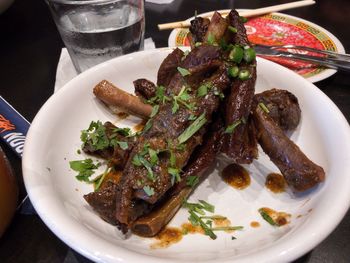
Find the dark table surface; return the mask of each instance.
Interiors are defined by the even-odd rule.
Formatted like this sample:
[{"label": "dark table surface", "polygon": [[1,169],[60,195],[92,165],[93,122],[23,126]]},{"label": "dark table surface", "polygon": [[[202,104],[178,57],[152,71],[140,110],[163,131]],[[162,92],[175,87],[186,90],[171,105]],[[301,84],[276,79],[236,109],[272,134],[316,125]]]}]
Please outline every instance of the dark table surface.
[{"label": "dark table surface", "polygon": [[[15,0],[14,4],[4,13],[0,15],[0,32],[1,36],[0,47],[0,94],[20,112],[28,121],[32,121],[35,115],[47,99],[53,94],[54,88],[56,69],[63,44],[52,19],[46,4],[43,0]],[[62,242],[48,229],[37,215],[17,212],[12,223],[5,234],[0,240],[0,262],[91,262],[73,251]],[[217,9],[238,8],[255,8],[288,2],[289,1],[252,0],[248,1],[242,0],[176,0],[168,5],[161,5],[146,3],[146,37],[152,37],[157,47],[167,46],[169,31],[158,31],[156,25],[160,23],[182,20],[192,16],[196,10],[200,13]],[[297,16],[318,24],[334,34],[342,43],[347,51],[350,49],[349,17],[350,11],[350,1],[344,0],[318,0],[316,5],[287,11],[285,13]],[[336,229],[321,243],[313,250],[301,258],[296,262],[350,262],[350,212],[345,217]],[[349,122],[350,116],[350,73],[339,72],[331,77],[316,84],[340,109]],[[20,199],[26,195],[22,179],[21,161],[1,140],[0,145],[6,153],[13,167],[20,185]]]}]

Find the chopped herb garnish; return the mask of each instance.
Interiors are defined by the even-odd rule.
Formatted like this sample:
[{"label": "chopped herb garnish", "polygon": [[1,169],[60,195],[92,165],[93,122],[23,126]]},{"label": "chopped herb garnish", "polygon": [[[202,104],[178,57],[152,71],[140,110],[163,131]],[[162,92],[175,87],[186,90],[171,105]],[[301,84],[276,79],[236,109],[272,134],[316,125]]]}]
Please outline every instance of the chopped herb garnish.
[{"label": "chopped herb garnish", "polygon": [[199,180],[198,176],[189,176],[188,178],[187,176],[186,185],[192,187],[196,185],[197,183],[198,185]]},{"label": "chopped herb garnish", "polygon": [[90,124],[88,129],[81,132],[81,141],[83,142],[83,146],[87,144],[93,148],[95,150],[101,150],[107,148],[110,144],[109,140],[106,134],[106,129],[100,120],[96,122],[92,121]]},{"label": "chopped herb garnish", "polygon": [[149,119],[145,125],[143,129],[143,132],[145,132],[149,130],[152,126],[152,119]]},{"label": "chopped herb garnish", "polygon": [[236,28],[232,26],[228,26],[228,30],[232,32],[233,33],[237,33],[237,28]]},{"label": "chopped herb garnish", "polygon": [[81,154],[81,150],[79,148],[77,151],[77,154]]},{"label": "chopped herb garnish", "polygon": [[219,96],[220,99],[224,99],[225,95],[215,87],[214,90],[214,94],[215,96]]},{"label": "chopped herb garnish", "polygon": [[252,48],[248,46],[248,48],[245,48],[244,51],[243,59],[248,63],[251,63],[254,59],[255,61],[256,55],[255,50]]},{"label": "chopped herb garnish", "polygon": [[178,141],[180,145],[181,144],[187,141],[193,135],[205,124],[207,120],[206,121],[205,113],[204,113],[198,117],[191,125],[187,127],[183,133],[178,137]]},{"label": "chopped herb garnish", "polygon": [[181,67],[177,67],[178,72],[179,72],[183,77],[191,74],[189,70],[186,69]]},{"label": "chopped herb garnish", "polygon": [[72,161],[69,162],[70,166],[71,169],[79,173],[78,174],[76,177],[79,181],[83,181],[86,182],[91,183],[90,176],[94,174],[95,170],[100,166],[100,163],[94,164],[92,159],[88,158],[89,159]]},{"label": "chopped herb garnish", "polygon": [[270,225],[274,226],[278,226],[278,225],[271,217],[268,213],[266,213],[264,209],[261,208],[258,210],[263,219],[269,223]]},{"label": "chopped herb garnish", "polygon": [[128,147],[128,143],[126,142],[121,141],[117,141],[117,143],[122,150],[126,150]]},{"label": "chopped herb garnish", "polygon": [[183,86],[178,95],[174,96],[173,97],[173,101],[172,112],[173,114],[176,113],[179,108],[179,103],[183,105],[187,108],[191,110],[193,110],[195,106],[195,104],[193,103],[187,103],[187,101],[192,97],[188,94],[189,88],[186,88],[186,86]]},{"label": "chopped herb garnish", "polygon": [[149,196],[153,196],[154,194],[154,188],[147,185],[143,187],[144,192]]},{"label": "chopped herb garnish", "polygon": [[246,69],[241,69],[243,70],[240,70],[238,74],[238,78],[241,80],[247,80],[251,78],[251,76],[250,71]]},{"label": "chopped herb garnish", "polygon": [[215,43],[215,36],[211,33],[209,33],[207,39],[207,43],[210,45],[214,45]]},{"label": "chopped herb garnish", "polygon": [[144,157],[140,156],[139,155],[139,160],[143,166],[147,169],[147,175],[150,180],[155,181],[155,179],[154,172],[153,172],[151,163],[147,161]]},{"label": "chopped herb garnish", "polygon": [[142,166],[142,164],[140,160],[140,156],[141,155],[138,154],[134,155],[134,156],[132,160],[132,164],[134,164],[136,166]]},{"label": "chopped herb garnish", "polygon": [[176,149],[180,151],[184,151],[186,149],[186,145],[184,144],[178,144],[177,146],[176,144]]},{"label": "chopped herb garnish", "polygon": [[147,103],[152,104],[150,105],[155,105],[163,103],[170,100],[170,98],[164,95],[165,87],[160,85],[161,86],[158,86],[156,91],[156,95],[148,100],[147,99]]},{"label": "chopped herb garnish", "polygon": [[174,152],[170,149],[170,164],[173,168],[176,164],[176,156]]},{"label": "chopped herb garnish", "polygon": [[155,105],[154,107],[153,105],[152,111],[150,117],[151,119],[153,117],[158,113],[159,109],[159,105]]},{"label": "chopped herb garnish", "polygon": [[200,42],[196,42],[195,45],[195,47],[198,47],[202,45],[202,43]]},{"label": "chopped herb garnish", "polygon": [[171,176],[171,181],[172,185],[174,185],[176,181],[176,183],[177,183],[181,181],[180,172],[180,170],[176,168],[170,168],[172,167],[168,168],[168,172],[172,177]]},{"label": "chopped herb garnish", "polygon": [[212,86],[212,83],[210,82],[208,82],[203,84],[198,88],[197,92],[197,96],[201,97],[207,95],[208,91]]},{"label": "chopped herb garnish", "polygon": [[246,17],[240,16],[239,18],[242,23],[246,23],[248,20]]},{"label": "chopped herb garnish", "polygon": [[198,117],[196,115],[192,114],[188,117],[188,120],[194,120]]},{"label": "chopped herb garnish", "polygon": [[157,152],[151,148],[148,149],[150,158],[150,163],[153,165],[157,164],[159,159],[158,160]]},{"label": "chopped herb garnish", "polygon": [[268,108],[264,103],[260,102],[258,105],[264,112],[269,113],[270,112]]},{"label": "chopped herb garnish", "polygon": [[240,120],[235,121],[233,124],[232,124],[226,127],[228,128],[225,129],[225,133],[233,133],[236,127],[241,124],[242,121]]},{"label": "chopped herb garnish", "polygon": [[129,128],[117,128],[119,127],[115,128],[111,131],[113,131],[113,133],[118,133],[123,136],[130,136],[131,134],[131,129]]}]

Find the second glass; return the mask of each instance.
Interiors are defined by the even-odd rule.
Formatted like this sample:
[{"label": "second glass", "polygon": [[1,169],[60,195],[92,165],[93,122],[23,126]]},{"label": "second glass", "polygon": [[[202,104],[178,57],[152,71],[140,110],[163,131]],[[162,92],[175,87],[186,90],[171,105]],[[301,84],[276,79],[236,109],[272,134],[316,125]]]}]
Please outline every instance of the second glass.
[{"label": "second glass", "polygon": [[69,53],[73,63],[78,73],[82,72],[95,65],[115,57],[143,49],[145,21],[144,16],[144,5],[143,0],[88,0],[84,1],[54,0],[46,0],[49,6],[63,41]]}]

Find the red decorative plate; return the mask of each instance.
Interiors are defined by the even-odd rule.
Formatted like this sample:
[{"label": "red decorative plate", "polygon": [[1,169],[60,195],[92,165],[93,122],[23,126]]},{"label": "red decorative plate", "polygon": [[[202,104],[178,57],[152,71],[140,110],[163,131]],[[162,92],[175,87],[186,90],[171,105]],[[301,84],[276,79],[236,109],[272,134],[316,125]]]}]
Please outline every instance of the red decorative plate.
[{"label": "red decorative plate", "polygon": [[[249,19],[245,25],[247,30],[248,37],[251,42],[256,44],[273,45],[291,44],[311,47],[323,50],[335,51],[341,53],[345,53],[344,48],[340,42],[336,37],[326,30],[317,25],[305,20],[295,17],[279,13],[274,13]],[[334,74],[337,71],[323,68],[310,63],[280,58],[267,58],[273,61],[288,67],[312,82],[320,81]],[[189,41],[187,37],[188,29],[176,29],[171,32],[168,42],[170,47],[179,46],[189,46]]]}]

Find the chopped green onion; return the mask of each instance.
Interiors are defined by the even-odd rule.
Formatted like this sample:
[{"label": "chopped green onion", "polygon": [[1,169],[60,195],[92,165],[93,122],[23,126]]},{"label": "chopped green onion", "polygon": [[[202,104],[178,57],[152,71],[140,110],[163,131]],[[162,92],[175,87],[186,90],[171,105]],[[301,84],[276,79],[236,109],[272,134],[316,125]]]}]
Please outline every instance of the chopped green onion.
[{"label": "chopped green onion", "polygon": [[[110,168],[107,167],[105,171],[100,177],[95,179],[94,182],[94,190],[95,192],[98,191],[107,174],[110,172]],[[96,180],[97,179],[99,180]]]},{"label": "chopped green onion", "polygon": [[230,67],[228,70],[228,75],[233,78],[236,78],[237,77],[239,72],[239,68],[236,66],[232,66],[234,67]]},{"label": "chopped green onion", "polygon": [[178,72],[179,72],[183,77],[191,74],[189,70],[186,69],[181,67],[177,67]]},{"label": "chopped green onion", "polygon": [[241,230],[245,227],[241,226],[225,226],[223,227],[215,227],[210,229],[213,231],[230,231],[237,230]]},{"label": "chopped green onion", "polygon": [[214,45],[215,41],[215,36],[211,33],[209,33],[207,39],[207,43],[211,45]]},{"label": "chopped green onion", "polygon": [[248,20],[246,17],[240,16],[239,18],[242,23],[246,23]]},{"label": "chopped green onion", "polygon": [[187,127],[183,133],[178,137],[178,141],[180,145],[181,144],[185,142],[201,128],[206,122],[205,112],[197,118],[191,125]]},{"label": "chopped green onion", "polygon": [[212,216],[201,216],[202,219],[206,219],[217,220],[224,220],[228,218],[220,215],[214,215]]},{"label": "chopped green onion", "polygon": [[200,42],[196,42],[195,45],[195,47],[198,47],[202,45],[202,43]]},{"label": "chopped green onion", "polygon": [[236,121],[232,124],[230,125],[225,129],[224,133],[233,133],[236,127],[241,124],[241,120],[238,120]]},{"label": "chopped green onion", "polygon": [[251,76],[250,72],[248,71],[250,70],[244,69],[242,70],[240,70],[238,76],[239,79],[242,80],[248,80]]},{"label": "chopped green onion", "polygon": [[151,187],[147,185],[143,187],[144,192],[149,196],[153,196],[154,194],[154,189]]},{"label": "chopped green onion", "polygon": [[193,220],[196,224],[197,225],[199,224],[201,226],[207,236],[208,235],[211,239],[215,240],[217,237],[214,233],[201,218],[194,213],[195,212],[190,210],[189,212],[192,218],[192,222]]},{"label": "chopped green onion", "polygon": [[232,61],[238,64],[242,61],[244,53],[244,52],[242,48],[238,46],[234,46],[230,52],[228,57],[230,61]]},{"label": "chopped green onion", "polygon": [[277,226],[278,224],[264,211],[265,210],[261,208],[258,210],[260,214],[263,218],[263,219],[269,223],[269,224],[273,226]]},{"label": "chopped green onion", "polygon": [[258,102],[258,105],[264,112],[269,113],[270,112],[268,108],[264,103],[260,102],[259,104]]},{"label": "chopped green onion", "polygon": [[215,211],[215,207],[207,202],[203,200],[199,200],[200,204],[201,204],[203,209],[209,212],[214,213]]},{"label": "chopped green onion", "polygon": [[194,120],[198,117],[196,115],[192,114],[188,117],[188,120]]},{"label": "chopped green onion", "polygon": [[251,63],[256,57],[256,54],[254,49],[250,47],[246,49],[244,49],[244,53],[243,58],[247,63]]},{"label": "chopped green onion", "polygon": [[228,26],[228,30],[232,32],[233,33],[237,33],[237,28],[236,28],[232,26]]}]

